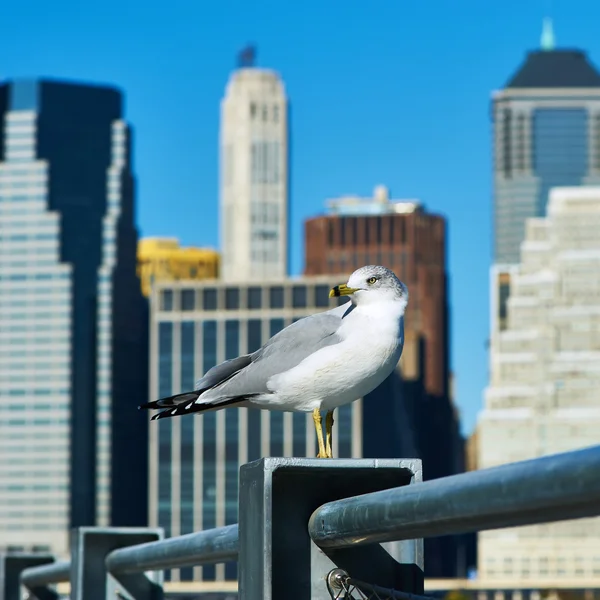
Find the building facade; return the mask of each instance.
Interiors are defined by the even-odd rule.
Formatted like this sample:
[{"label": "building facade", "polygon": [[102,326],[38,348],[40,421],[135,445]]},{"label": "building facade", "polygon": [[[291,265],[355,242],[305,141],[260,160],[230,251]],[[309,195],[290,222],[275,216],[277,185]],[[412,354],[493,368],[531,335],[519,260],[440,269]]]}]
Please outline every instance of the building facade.
[{"label": "building facade", "polygon": [[530,52],[523,63],[502,89],[493,93],[491,110],[493,122],[494,190],[495,239],[494,260],[496,264],[518,264],[520,243],[524,240],[526,218],[545,216],[549,190],[554,186],[600,185],[600,74],[582,50],[555,50],[546,26],[542,49]]},{"label": "building facade", "polygon": [[[446,262],[446,223],[442,216],[427,212],[418,200],[392,200],[386,186],[376,186],[372,197],[345,196],[326,201],[327,214],[308,219],[305,223],[305,274],[312,276],[330,274],[346,277],[357,268],[370,264],[379,264],[389,268],[408,285],[410,297],[405,320],[405,343],[400,366],[403,380],[404,402],[410,414],[412,426],[415,432],[418,456],[423,459],[424,479],[432,479],[462,471],[464,463],[458,416],[451,395]],[[465,573],[454,538],[426,539],[427,553],[426,575],[434,577],[453,576]]]},{"label": "building facade", "polygon": [[[237,522],[239,465],[267,456],[315,457],[318,452],[312,414],[262,411],[257,409],[231,408],[201,415],[153,421],[150,428],[150,467],[149,508],[151,525],[165,527],[166,535],[177,535]],[[329,276],[247,283],[215,282],[159,284],[153,289],[151,304],[151,398],[159,398],[193,388],[196,380],[216,363],[256,350],[272,336],[295,320],[334,307],[338,300],[329,300],[329,290],[338,280]],[[364,398],[336,410],[332,451],[336,457],[414,457],[416,453],[409,416],[402,400],[402,383],[399,373],[394,373],[376,390]],[[172,579],[214,581],[235,580],[235,565],[217,565],[171,572]]]},{"label": "building facade", "polygon": [[0,545],[18,547],[45,547],[60,555],[67,550],[69,527],[85,525],[141,525],[146,523],[147,422],[137,417],[135,406],[147,396],[147,311],[136,274],[137,233],[134,222],[135,185],[130,162],[131,130],[123,120],[121,92],[113,88],[52,81],[24,80],[0,84],[0,443]]},{"label": "building facade", "polygon": [[220,217],[222,261],[222,277],[229,280],[284,278],[288,272],[288,211],[289,167],[288,103],[283,82],[277,73],[270,70],[249,67],[236,70],[228,83],[225,96],[221,104],[220,146]]},{"label": "building facade", "polygon": [[152,285],[156,282],[169,282],[181,280],[193,280],[216,279],[219,275],[220,255],[216,250],[209,248],[181,247],[177,238],[144,238],[139,240],[137,252],[138,266],[138,275],[140,279],[144,296],[149,297]]},{"label": "building facade", "polygon": [[[600,187],[554,188],[550,193],[547,217],[528,219],[525,239],[521,246],[521,262],[512,269],[505,327],[492,330],[490,359],[491,379],[485,394],[485,407],[480,416],[477,430],[478,468],[485,468],[600,443],[600,406],[597,392],[600,385],[600,213]],[[482,578],[512,581],[516,579],[580,579],[600,576],[600,519],[585,519],[551,524],[479,533],[479,573]]]}]

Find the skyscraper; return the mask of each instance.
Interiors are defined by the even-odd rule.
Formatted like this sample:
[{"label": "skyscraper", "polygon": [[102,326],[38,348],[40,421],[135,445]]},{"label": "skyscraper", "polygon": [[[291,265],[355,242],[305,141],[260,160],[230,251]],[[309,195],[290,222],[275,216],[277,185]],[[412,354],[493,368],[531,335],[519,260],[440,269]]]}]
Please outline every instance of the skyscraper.
[{"label": "skyscraper", "polygon": [[[572,187],[551,190],[547,217],[528,219],[525,239],[521,246],[521,262],[512,268],[512,291],[507,304],[507,328],[492,335],[490,360],[491,380],[485,394],[485,407],[480,416],[477,430],[478,468],[486,468],[597,444],[600,440],[600,409],[598,398],[600,377],[600,187]],[[600,519],[596,518],[479,533],[479,572],[482,577],[512,582],[517,579],[545,580],[573,580],[600,576]]]},{"label": "skyscraper", "polygon": [[137,415],[136,405],[147,396],[147,311],[136,273],[137,234],[134,222],[134,180],[131,168],[131,131],[123,120],[122,95],[114,88],[42,80],[22,80],[0,85],[0,357],[0,537],[2,545],[45,546],[60,554],[66,551],[69,527],[85,525],[141,525],[146,523],[147,421]]},{"label": "skyscraper", "polygon": [[494,92],[492,98],[492,113],[494,129],[495,264],[512,264],[519,262],[519,246],[524,237],[526,218],[545,216],[550,188],[557,186],[592,185],[600,184],[600,74],[583,51],[574,49],[555,49],[551,21],[545,20],[540,49],[529,52],[526,59],[502,90]]},{"label": "skyscraper", "polygon": [[220,153],[220,199],[222,274],[224,279],[236,280],[286,277],[288,270],[288,105],[283,83],[275,71],[251,67],[237,69],[231,76],[221,108]]}]

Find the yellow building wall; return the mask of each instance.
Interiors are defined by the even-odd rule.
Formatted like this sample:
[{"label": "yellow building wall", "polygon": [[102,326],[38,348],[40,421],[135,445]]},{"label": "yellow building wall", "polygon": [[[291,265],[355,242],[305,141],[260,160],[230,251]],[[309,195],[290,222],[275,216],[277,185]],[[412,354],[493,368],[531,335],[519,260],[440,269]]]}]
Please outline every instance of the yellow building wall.
[{"label": "yellow building wall", "polygon": [[143,294],[148,297],[154,282],[164,282],[182,280],[196,280],[215,279],[219,277],[220,255],[216,250],[210,248],[180,247],[178,238],[143,238],[138,241],[137,258],[137,269],[141,284]]}]

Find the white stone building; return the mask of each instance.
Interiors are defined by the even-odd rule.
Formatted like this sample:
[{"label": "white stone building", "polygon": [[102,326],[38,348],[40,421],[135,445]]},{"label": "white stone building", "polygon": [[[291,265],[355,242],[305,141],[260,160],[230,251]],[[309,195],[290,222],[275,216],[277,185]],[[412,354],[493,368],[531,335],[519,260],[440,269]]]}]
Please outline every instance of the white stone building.
[{"label": "white stone building", "polygon": [[[600,443],[600,187],[574,187],[551,189],[546,218],[528,219],[525,239],[521,246],[521,262],[510,271],[510,293],[502,326],[495,306],[491,306],[492,324],[490,358],[490,384],[485,393],[485,407],[479,418],[478,467],[483,468],[566,451]],[[536,579],[587,578],[600,576],[600,519],[587,519],[575,521],[487,532],[479,534],[478,559],[480,577],[484,579]],[[492,290],[491,298],[498,298],[497,290]],[[493,272],[492,285],[499,280]]]},{"label": "white stone building", "polygon": [[228,280],[248,280],[284,278],[288,271],[288,105],[283,83],[275,71],[253,68],[236,69],[228,83],[225,97],[221,104],[220,153],[220,196],[222,267],[222,277]]}]

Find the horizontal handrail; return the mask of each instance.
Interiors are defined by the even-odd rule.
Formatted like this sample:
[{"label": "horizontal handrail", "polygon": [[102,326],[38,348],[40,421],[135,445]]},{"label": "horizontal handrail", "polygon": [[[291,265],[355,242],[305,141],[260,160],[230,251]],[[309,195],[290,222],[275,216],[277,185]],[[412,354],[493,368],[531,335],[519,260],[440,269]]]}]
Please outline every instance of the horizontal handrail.
[{"label": "horizontal handrail", "polygon": [[70,561],[59,561],[28,568],[23,570],[20,575],[20,580],[23,585],[30,590],[51,584],[67,582],[70,578],[70,571],[71,565]]},{"label": "horizontal handrail", "polygon": [[374,543],[462,533],[600,515],[600,445],[590,448],[519,462],[330,502],[317,509],[309,520],[309,532],[316,544],[324,548],[339,548]]},{"label": "horizontal handrail", "polygon": [[140,572],[218,563],[237,559],[239,546],[238,525],[236,524],[180,536],[118,549],[110,553],[106,558],[106,567],[110,573],[136,573]]}]

